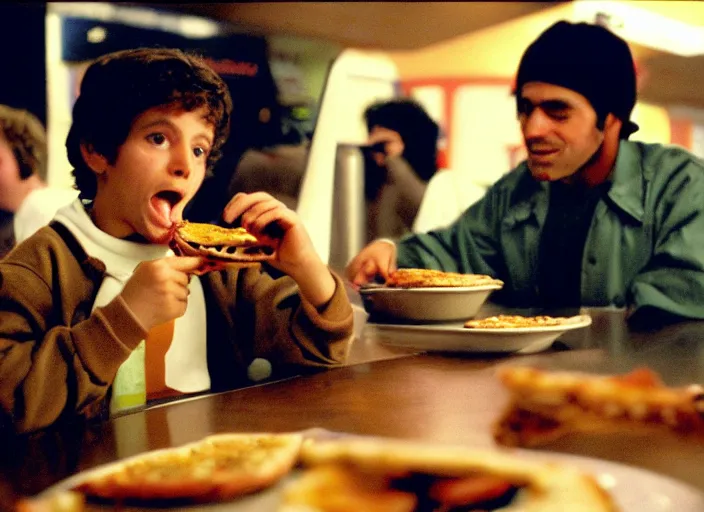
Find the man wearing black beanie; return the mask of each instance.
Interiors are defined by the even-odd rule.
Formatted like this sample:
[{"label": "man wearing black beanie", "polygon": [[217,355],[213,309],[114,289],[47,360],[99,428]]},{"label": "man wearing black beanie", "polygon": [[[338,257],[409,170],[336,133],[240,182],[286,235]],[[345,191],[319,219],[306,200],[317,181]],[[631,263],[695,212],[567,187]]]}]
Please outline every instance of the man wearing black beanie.
[{"label": "man wearing black beanie", "polygon": [[629,119],[636,101],[635,67],[627,43],[602,26],[561,21],[548,28],[526,49],[518,68],[515,90],[517,110],[528,158],[495,184],[449,228],[402,238],[395,246],[386,241],[373,241],[348,264],[347,276],[359,285],[379,275],[385,277],[395,268],[431,268],[455,272],[488,274],[504,281],[504,288],[492,298],[511,306],[536,307],[627,306],[632,317],[704,318],[704,162],[681,148],[627,140],[639,127]]}]

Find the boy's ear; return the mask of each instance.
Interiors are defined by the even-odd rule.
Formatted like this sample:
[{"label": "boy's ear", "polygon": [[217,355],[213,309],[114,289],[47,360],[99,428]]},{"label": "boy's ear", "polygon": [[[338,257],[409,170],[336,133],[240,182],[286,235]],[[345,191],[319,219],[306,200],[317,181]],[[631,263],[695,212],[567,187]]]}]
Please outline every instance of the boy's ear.
[{"label": "boy's ear", "polygon": [[102,155],[95,151],[92,145],[85,143],[81,143],[80,147],[83,160],[92,171],[97,174],[102,174],[106,169],[108,165],[107,159]]}]

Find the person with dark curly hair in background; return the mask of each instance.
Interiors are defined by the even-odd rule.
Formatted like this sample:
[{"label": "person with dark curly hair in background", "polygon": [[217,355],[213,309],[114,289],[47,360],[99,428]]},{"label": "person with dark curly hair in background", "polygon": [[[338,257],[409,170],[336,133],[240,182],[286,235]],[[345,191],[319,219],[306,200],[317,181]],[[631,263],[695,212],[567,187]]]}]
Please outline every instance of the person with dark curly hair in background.
[{"label": "person with dark curly hair in background", "polygon": [[369,215],[367,241],[382,237],[396,238],[410,231],[424,195],[428,182],[437,170],[437,143],[439,128],[419,103],[408,97],[372,104],[364,111],[364,119],[370,136],[364,149],[365,173],[365,194]]}]

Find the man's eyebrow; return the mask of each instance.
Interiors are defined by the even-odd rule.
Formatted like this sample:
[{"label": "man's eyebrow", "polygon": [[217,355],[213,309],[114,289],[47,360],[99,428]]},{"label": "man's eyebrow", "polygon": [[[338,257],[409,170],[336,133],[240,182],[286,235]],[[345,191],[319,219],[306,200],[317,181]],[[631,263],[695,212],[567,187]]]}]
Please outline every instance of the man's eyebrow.
[{"label": "man's eyebrow", "polygon": [[556,99],[548,100],[539,102],[539,106],[544,109],[551,110],[564,110],[572,108],[572,106],[569,102],[562,100]]},{"label": "man's eyebrow", "polygon": [[573,105],[569,101],[560,99],[551,99],[539,101],[534,102],[529,99],[525,97],[520,97],[520,106],[529,106],[533,108],[539,107],[540,108],[550,110],[564,110],[573,108]]}]

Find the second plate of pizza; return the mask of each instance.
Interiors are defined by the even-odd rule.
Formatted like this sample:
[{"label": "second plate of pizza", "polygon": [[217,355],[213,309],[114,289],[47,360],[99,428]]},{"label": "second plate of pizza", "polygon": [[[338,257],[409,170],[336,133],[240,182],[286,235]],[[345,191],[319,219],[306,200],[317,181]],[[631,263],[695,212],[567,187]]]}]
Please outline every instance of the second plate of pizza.
[{"label": "second plate of pizza", "polygon": [[474,274],[463,274],[423,269],[400,269],[392,274],[383,286],[370,286],[360,289],[365,308],[371,315],[381,319],[398,319],[425,322],[464,320],[474,317],[491,293],[503,287],[503,282],[486,275]]},{"label": "second plate of pizza", "polygon": [[570,317],[525,317],[514,315],[503,315],[474,321],[428,325],[405,325],[369,323],[365,329],[383,344],[423,351],[505,353],[532,353],[547,349],[566,331],[588,327],[591,323],[591,317],[587,315],[578,315]]}]

